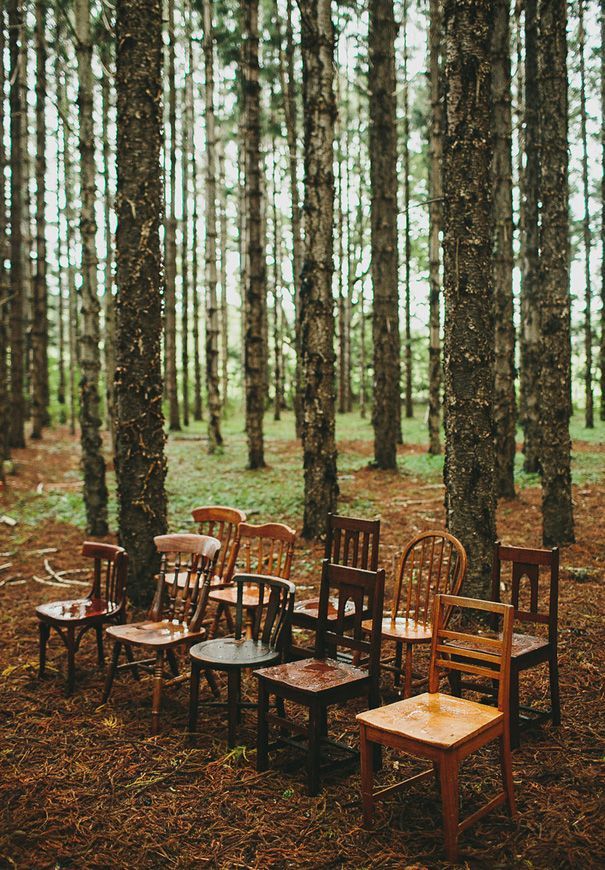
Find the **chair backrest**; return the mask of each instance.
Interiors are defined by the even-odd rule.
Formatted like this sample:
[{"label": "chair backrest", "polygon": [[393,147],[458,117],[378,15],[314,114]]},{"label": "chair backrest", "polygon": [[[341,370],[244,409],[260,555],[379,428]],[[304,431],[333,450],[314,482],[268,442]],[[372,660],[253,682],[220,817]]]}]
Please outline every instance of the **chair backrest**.
[{"label": "chair backrest", "polygon": [[149,612],[149,619],[155,620],[164,619],[175,620],[186,625],[193,631],[197,630],[201,624],[206,608],[212,578],[221,544],[217,539],[209,536],[190,534],[173,534],[154,537],[154,542],[160,555],[160,571],[158,577],[155,596]]},{"label": "chair backrest", "polygon": [[[496,540],[494,547],[494,554],[492,574],[492,600],[501,601],[502,583],[502,563],[511,563],[510,594],[510,602],[515,610],[515,618],[521,622],[548,625],[549,641],[556,643],[558,618],[559,551],[557,547],[550,550],[505,546]],[[540,594],[539,578],[541,565],[550,572],[548,606]],[[524,580],[529,584],[529,603],[527,607],[522,603]]]},{"label": "chair backrest", "polygon": [[[375,684],[374,689],[377,697],[379,676],[381,635],[385,574],[384,570],[370,571],[331,563],[327,560],[323,560],[315,651],[315,656],[319,658],[325,657],[328,649],[342,647],[358,652],[366,654],[368,658],[367,666],[371,677]],[[331,597],[337,600],[336,617],[328,620],[328,609]],[[367,617],[368,612],[371,612],[372,626],[368,639],[367,633],[362,630],[362,623]],[[346,610],[346,605],[350,600],[354,606],[353,620]]]},{"label": "chair backrest", "polygon": [[[440,672],[451,670],[498,681],[498,709],[508,713],[512,634],[514,608],[510,605],[443,594],[436,594],[434,602],[432,643],[429,676],[429,693],[439,692]],[[490,636],[473,634],[460,630],[448,628],[446,621],[454,609],[467,612],[464,624],[468,624],[469,611],[480,611],[492,615],[502,622],[500,636]]]},{"label": "chair backrest", "polygon": [[278,577],[254,574],[237,574],[234,578],[237,588],[237,595],[235,637],[240,640],[244,623],[244,610],[243,601],[244,591],[248,591],[255,585],[258,589],[260,607],[254,608],[254,623],[252,627],[252,636],[273,648],[283,650],[288,642],[291,619],[294,603],[296,586],[290,581]]},{"label": "chair backrest", "polygon": [[228,572],[232,562],[232,553],[236,555],[239,542],[237,532],[239,524],[246,521],[247,516],[245,512],[235,508],[220,506],[202,506],[192,510],[192,518],[198,525],[199,534],[215,537],[221,542],[221,549],[217,561],[216,574],[224,583],[229,583],[232,579]]},{"label": "chair backrest", "polygon": [[243,572],[250,574],[260,574],[288,580],[290,576],[292,560],[296,535],[296,531],[283,524],[277,523],[269,523],[257,525],[246,523],[240,523],[238,530],[239,543],[237,552],[234,556],[231,571],[232,577],[237,567],[238,573]]},{"label": "chair backrest", "polygon": [[374,571],[378,569],[380,526],[380,520],[368,520],[342,516],[330,513],[328,517],[325,550],[325,559],[333,563]]},{"label": "chair backrest", "polygon": [[467,568],[467,557],[463,546],[459,540],[445,530],[431,530],[419,534],[407,543],[401,555],[396,576],[392,609],[392,619],[401,616],[419,623],[426,627],[432,618],[433,597],[439,593],[458,594]]},{"label": "chair backrest", "polygon": [[82,546],[82,556],[93,559],[93,582],[89,595],[90,599],[102,599],[113,604],[116,610],[120,610],[125,607],[128,566],[128,555],[122,547],[104,543],[85,541]]}]

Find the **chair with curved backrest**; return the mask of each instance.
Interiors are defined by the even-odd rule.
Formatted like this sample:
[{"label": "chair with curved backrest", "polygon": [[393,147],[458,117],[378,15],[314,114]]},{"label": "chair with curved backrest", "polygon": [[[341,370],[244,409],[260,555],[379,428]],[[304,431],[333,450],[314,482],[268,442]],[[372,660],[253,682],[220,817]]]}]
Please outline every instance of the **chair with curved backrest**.
[{"label": "chair with curved backrest", "polygon": [[[153,667],[152,734],[158,734],[162,686],[181,682],[189,679],[189,673],[179,674],[175,650],[189,646],[205,637],[203,623],[211,583],[221,543],[213,537],[191,534],[174,534],[155,537],[154,541],[161,558],[155,595],[146,621],[107,628],[107,634],[114,642],[111,666],[108,672],[103,695],[103,704],[109,697],[116,671],[130,669],[138,679],[138,667]],[[151,658],[133,661],[132,646],[147,648],[154,653]],[[166,657],[172,672],[172,679],[164,681],[163,670]],[[121,649],[124,645],[128,661],[118,666]]]},{"label": "chair with curved backrest", "polygon": [[103,625],[124,622],[125,594],[128,566],[128,555],[122,547],[94,542],[84,542],[81,555],[93,560],[93,579],[90,591],[85,598],[50,602],[36,607],[36,614],[39,621],[40,653],[39,676],[44,676],[46,661],[46,647],[52,627],[56,630],[67,649],[68,658],[67,681],[67,695],[72,693],[75,682],[75,656],[83,636],[88,630],[94,628],[96,633],[99,667],[104,665],[103,640]]},{"label": "chair with curved backrest", "polygon": [[[232,556],[232,572],[264,575],[289,580],[296,536],[296,531],[281,523],[268,523],[256,525],[245,522],[238,526],[238,545]],[[218,605],[210,635],[214,637],[222,614],[228,618],[229,610],[237,604],[237,588],[232,584],[228,588],[211,589],[210,600]],[[258,591],[256,587],[248,589],[244,585],[243,596],[243,606],[247,615],[247,635],[251,637],[251,627],[255,619],[255,611],[258,606]]]},{"label": "chair with curved backrest", "polygon": [[[228,738],[230,748],[235,745],[237,727],[242,707],[257,707],[256,703],[241,702],[241,675],[244,668],[260,668],[275,664],[282,659],[289,636],[291,615],[294,602],[295,586],[291,581],[274,577],[249,574],[238,574],[234,579],[237,590],[235,637],[211,639],[195,645],[190,649],[191,669],[189,729],[191,733],[196,732],[199,703],[199,682],[201,670],[215,670],[226,671],[228,676],[228,699],[226,703],[213,701],[203,703],[204,707],[226,706],[228,710]],[[255,622],[252,628],[252,638],[243,638],[244,622],[244,588],[249,596],[253,587],[257,589],[259,606],[255,608]]]},{"label": "chair with curved backrest", "polygon": [[214,589],[222,585],[231,585],[233,570],[239,545],[238,528],[241,523],[246,522],[247,516],[245,512],[235,508],[214,505],[198,507],[192,510],[192,518],[197,524],[199,534],[208,535],[217,539],[221,542],[221,549],[217,560],[215,576],[211,584]]},{"label": "chair with curved backrest", "polygon": [[[400,559],[395,584],[391,615],[382,620],[382,640],[395,642],[395,655],[381,659],[381,668],[394,673],[396,687],[404,677],[403,697],[407,698],[411,694],[413,682],[413,657],[414,647],[421,644],[430,644],[432,637],[431,619],[434,596],[439,593],[456,595],[459,591],[466,571],[467,559],[464,548],[458,539],[444,530],[430,530],[419,534],[406,544]],[[426,678],[421,678],[416,685],[426,682]]]}]

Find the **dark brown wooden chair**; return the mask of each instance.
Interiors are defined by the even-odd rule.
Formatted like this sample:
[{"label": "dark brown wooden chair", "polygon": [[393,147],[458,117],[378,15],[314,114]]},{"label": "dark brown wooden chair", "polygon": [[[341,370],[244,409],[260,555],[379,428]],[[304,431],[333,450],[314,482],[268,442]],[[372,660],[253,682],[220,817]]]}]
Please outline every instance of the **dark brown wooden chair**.
[{"label": "dark brown wooden chair", "polygon": [[[269,748],[269,724],[278,724],[282,731],[290,730],[301,735],[306,744],[308,790],[311,795],[317,794],[320,786],[320,752],[322,744],[336,745],[327,739],[327,710],[331,705],[344,703],[354,697],[365,696],[371,709],[379,704],[380,625],[382,617],[384,589],[384,570],[375,572],[332,564],[324,559],[321,585],[318,628],[316,634],[316,656],[255,671],[259,684],[257,751],[257,771],[267,769]],[[309,708],[308,724],[305,728],[281,715],[269,713],[270,693],[282,700],[291,701]],[[336,649],[340,646],[367,655],[367,664],[362,668],[326,656],[327,649]],[[371,601],[374,629],[367,640],[362,630],[362,621]],[[346,636],[344,625],[346,605],[349,600],[354,601],[355,611],[354,623]],[[337,620],[329,620],[328,611],[331,589],[336,593]],[[279,741],[304,749],[304,745],[282,735]],[[341,744],[335,744],[351,753],[350,748]]]},{"label": "dark brown wooden chair", "polygon": [[123,548],[108,544],[93,542],[83,542],[82,555],[93,560],[93,579],[90,591],[85,598],[56,601],[40,605],[36,609],[36,615],[39,621],[39,676],[43,678],[46,662],[46,648],[51,629],[55,629],[67,649],[67,695],[72,694],[75,683],[75,657],[83,636],[90,628],[95,630],[97,642],[98,662],[101,668],[104,664],[103,637],[103,625],[124,622],[126,599],[125,595],[128,565],[128,556]]},{"label": "dark brown wooden chair", "polygon": [[[289,635],[291,615],[294,602],[295,586],[291,581],[273,577],[239,573],[234,579],[237,590],[235,637],[212,639],[195,645],[190,649],[191,669],[189,732],[196,732],[199,704],[199,686],[201,670],[226,671],[228,680],[228,698],[226,703],[214,701],[204,702],[201,707],[228,707],[228,740],[230,748],[234,746],[242,707],[256,707],[255,703],[241,701],[241,670],[248,668],[260,668],[275,664],[282,659]],[[258,605],[255,609],[255,622],[252,628],[252,638],[243,638],[244,624],[244,589],[249,596],[255,586],[258,594]]]},{"label": "dark brown wooden chair", "polygon": [[[429,692],[357,715],[360,724],[361,768],[361,785],[364,823],[367,828],[373,824],[375,800],[384,798],[413,781],[436,774],[440,785],[447,859],[454,863],[458,856],[458,836],[492,809],[506,802],[511,816],[516,816],[510,750],[508,709],[512,630],[514,612],[512,606],[445,595],[436,595],[434,606]],[[459,764],[472,752],[495,739],[499,740],[503,790],[463,821],[459,822]],[[372,757],[377,746],[398,749],[411,755],[426,758],[434,763],[431,768],[394,785],[375,791]],[[439,689],[441,672],[453,671],[489,678],[498,682],[498,708],[441,693]],[[502,622],[502,634],[494,638],[449,629],[444,626],[452,607],[468,610],[473,609],[497,616]]]},{"label": "dark brown wooden chair", "polygon": [[[115,673],[119,670],[131,669],[136,679],[140,668],[153,667],[152,734],[158,734],[162,686],[176,684],[189,679],[189,672],[180,675],[175,650],[187,648],[204,637],[206,631],[202,624],[207,604],[211,579],[214,574],[221,543],[213,537],[191,534],[174,534],[154,537],[155,546],[161,555],[160,572],[157,579],[155,595],[146,621],[107,628],[107,634],[114,642],[111,666],[107,675],[102,702],[106,702],[110,695]],[[154,654],[150,658],[134,661],[132,651],[132,646],[148,648]],[[164,661],[166,657],[172,674],[172,679],[164,680]],[[118,665],[122,646],[125,650],[128,662]],[[178,581],[185,574],[187,582]]]},{"label": "dark brown wooden chair", "polygon": [[[432,637],[431,620],[434,596],[439,593],[458,594],[467,569],[467,557],[463,546],[457,538],[443,530],[430,530],[417,535],[406,545],[400,558],[395,584],[391,615],[382,620],[382,640],[395,643],[395,654],[381,658],[381,669],[393,672],[395,676],[395,686],[399,686],[402,676],[404,681],[403,698],[409,698],[413,688],[426,683],[427,677],[413,672],[413,655],[415,646],[430,644]],[[369,621],[363,627],[372,628]]]},{"label": "dark brown wooden chair", "polygon": [[[237,543],[233,548],[229,571],[232,578],[235,573],[257,574],[289,580],[296,537],[296,531],[281,523],[268,523],[256,525],[243,522],[238,525]],[[210,632],[211,637],[215,637],[221,617],[225,616],[229,630],[234,630],[230,609],[236,606],[238,590],[232,582],[225,588],[211,589],[210,600],[218,605],[216,611],[213,625]],[[248,590],[244,586],[243,603],[247,616],[247,636],[251,637],[251,627],[254,623],[259,591],[255,585]]]}]

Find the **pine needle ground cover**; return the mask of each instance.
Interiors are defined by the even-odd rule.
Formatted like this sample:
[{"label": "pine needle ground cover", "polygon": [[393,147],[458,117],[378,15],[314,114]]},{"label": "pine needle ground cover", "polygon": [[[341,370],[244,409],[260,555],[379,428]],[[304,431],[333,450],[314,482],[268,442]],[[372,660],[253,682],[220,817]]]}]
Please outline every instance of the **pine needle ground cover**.
[{"label": "pine needle ground cover", "polygon": [[[244,713],[239,748],[227,750],[225,716],[220,711],[200,713],[198,741],[191,746],[186,739],[187,689],[166,690],[159,738],[149,738],[151,691],[146,678],[137,684],[127,675],[117,679],[110,703],[101,707],[102,676],[96,665],[93,634],[78,653],[76,692],[67,700],[64,695],[64,653],[56,638],[51,638],[47,679],[37,681],[37,626],[33,607],[42,601],[79,596],[82,587],[44,586],[31,578],[46,577],[45,558],[55,570],[81,568],[80,546],[84,536],[77,442],[59,428],[34,447],[14,452],[17,472],[1,497],[0,512],[19,520],[15,527],[0,525],[0,564],[13,563],[0,572],[1,619],[0,646],[0,863],[7,867],[355,867],[444,866],[439,797],[428,779],[380,807],[374,832],[363,831],[356,768],[328,777],[320,797],[308,798],[293,754],[281,752],[267,773],[255,773],[255,714]],[[605,427],[601,424],[588,439],[579,424],[574,427],[574,494],[578,543],[562,552],[559,650],[564,724],[554,730],[548,723],[527,732],[513,758],[520,823],[513,827],[503,811],[493,812],[461,837],[461,857],[470,867],[602,867],[605,861],[602,827],[605,640],[602,531],[605,515]],[[246,446],[240,417],[225,422],[226,448],[220,456],[207,457],[201,429],[171,438],[168,446],[170,529],[190,530],[189,509],[207,502],[233,504],[250,512],[252,522],[276,519],[300,528],[302,501],[300,445],[291,438],[292,422],[288,416],[278,424],[267,421],[267,471],[245,472]],[[378,472],[367,466],[373,455],[370,424],[350,415],[338,418],[340,509],[345,514],[382,517],[381,556],[390,593],[393,557],[416,531],[444,524],[441,459],[426,456],[421,418],[406,427],[406,445],[399,448],[399,473]],[[499,503],[498,532],[504,542],[540,546],[540,492],[537,479],[525,475],[517,499]],[[462,805],[470,811],[498,787],[496,752],[488,747],[463,764],[461,780]],[[318,587],[322,547],[298,542],[292,577],[304,594]],[[354,703],[330,713],[330,732],[355,744],[357,739],[354,715],[361,707]],[[522,675],[522,697],[537,704],[549,702],[546,667]],[[381,782],[387,784],[416,770],[414,762],[387,752]],[[393,699],[390,678],[383,678],[384,701]],[[243,690],[253,699],[257,684],[248,676]],[[46,547],[58,548],[56,553],[35,553]]]}]

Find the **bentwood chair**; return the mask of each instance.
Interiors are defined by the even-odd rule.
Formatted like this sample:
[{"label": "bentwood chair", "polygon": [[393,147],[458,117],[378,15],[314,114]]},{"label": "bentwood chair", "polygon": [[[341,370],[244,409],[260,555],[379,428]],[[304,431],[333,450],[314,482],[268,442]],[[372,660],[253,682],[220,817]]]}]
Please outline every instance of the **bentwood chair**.
[{"label": "bentwood chair", "polygon": [[[355,697],[366,697],[370,708],[376,707],[379,701],[380,624],[382,617],[384,586],[384,570],[375,572],[332,564],[324,559],[321,587],[315,657],[269,667],[254,672],[259,684],[257,750],[257,771],[265,770],[268,764],[269,742],[269,724],[277,724],[282,732],[291,731],[303,737],[300,743],[282,735],[279,741],[306,749],[308,790],[311,795],[317,794],[320,786],[321,747],[330,744],[351,753],[350,747],[328,740],[327,710],[331,705],[344,703]],[[307,728],[282,716],[269,713],[269,698],[272,693],[279,701],[290,701],[308,708],[309,715]],[[341,646],[365,654],[367,660],[363,667],[327,657],[327,649],[336,650]],[[371,605],[374,628],[367,640],[362,630],[362,621],[365,613]],[[355,610],[354,624],[347,630],[344,626],[346,604],[350,600],[354,602]],[[336,593],[336,620],[329,619],[328,610],[331,591]]]},{"label": "bentwood chair", "polygon": [[[233,549],[230,571],[232,577],[234,573],[256,574],[289,580],[296,537],[296,531],[281,523],[269,523],[257,525],[243,522],[238,525],[238,536],[237,547]],[[227,588],[212,588],[210,594],[210,601],[218,605],[210,635],[215,636],[221,617],[225,616],[228,626],[232,631],[233,625],[230,610],[236,606],[238,591],[232,582]],[[247,620],[246,635],[252,637],[252,626],[255,620],[255,612],[259,604],[259,589],[254,585],[247,589],[244,585],[243,596],[243,605]]]},{"label": "bentwood chair", "polygon": [[[466,572],[467,556],[463,546],[457,538],[443,530],[431,530],[419,534],[407,543],[400,558],[395,584],[391,615],[382,620],[382,640],[395,644],[395,654],[381,658],[381,669],[393,672],[395,687],[399,686],[402,676],[404,681],[403,698],[410,697],[413,688],[426,683],[426,677],[413,672],[413,657],[415,646],[431,644],[432,635],[431,618],[434,596],[439,593],[458,594]],[[368,622],[363,626],[369,629],[372,624]]]},{"label": "bentwood chair", "polygon": [[[458,836],[485,814],[505,802],[512,817],[516,816],[510,750],[508,709],[512,630],[514,611],[513,606],[440,594],[435,597],[431,657],[428,692],[359,714],[361,757],[361,785],[364,823],[367,828],[373,824],[375,800],[384,798],[413,781],[435,775],[440,785],[447,860],[455,863],[458,856]],[[499,741],[503,790],[460,823],[459,818],[459,765],[471,752],[494,740]],[[432,767],[397,784],[375,791],[372,757],[377,747],[389,747],[432,761]],[[441,673],[449,671],[478,675],[498,682],[498,708],[441,693],[439,689]],[[500,637],[488,637],[445,628],[450,608],[482,611],[503,621]]]},{"label": "bentwood chair", "polygon": [[[189,671],[180,675],[175,651],[190,646],[203,638],[206,632],[202,624],[207,604],[211,579],[215,572],[216,562],[221,543],[213,537],[191,534],[174,534],[155,537],[154,541],[161,558],[155,595],[146,621],[107,628],[107,634],[114,642],[111,666],[108,672],[103,695],[103,704],[109,699],[115,673],[119,670],[131,670],[137,680],[139,668],[152,668],[153,678],[152,719],[152,734],[158,734],[162,687],[189,680]],[[146,647],[152,654],[150,658],[134,661],[131,647]],[[164,664],[166,658],[172,674],[172,679],[164,679]],[[125,650],[128,662],[118,665],[122,646]]]},{"label": "bentwood chair", "polygon": [[120,623],[124,621],[126,599],[125,595],[128,565],[128,556],[123,548],[108,544],[93,542],[84,542],[81,555],[92,560],[93,579],[90,591],[85,598],[56,601],[40,605],[36,609],[36,615],[39,621],[39,676],[44,677],[46,661],[46,649],[51,629],[55,629],[67,650],[67,695],[72,694],[75,683],[75,657],[83,637],[91,628],[96,632],[98,662],[100,667],[104,666],[103,629],[105,624]]},{"label": "bentwood chair", "polygon": [[[196,644],[190,649],[191,669],[189,731],[193,734],[197,729],[200,674],[202,670],[226,671],[228,680],[228,702],[203,702],[203,707],[228,707],[228,740],[230,748],[235,746],[237,728],[243,707],[256,707],[255,703],[241,701],[241,677],[243,669],[264,667],[275,664],[283,659],[288,641],[295,590],[294,584],[290,581],[274,577],[239,573],[234,579],[237,590],[235,637],[212,639]],[[244,638],[244,589],[249,596],[255,586],[257,591],[258,605],[255,609],[255,619],[251,638]]]}]

